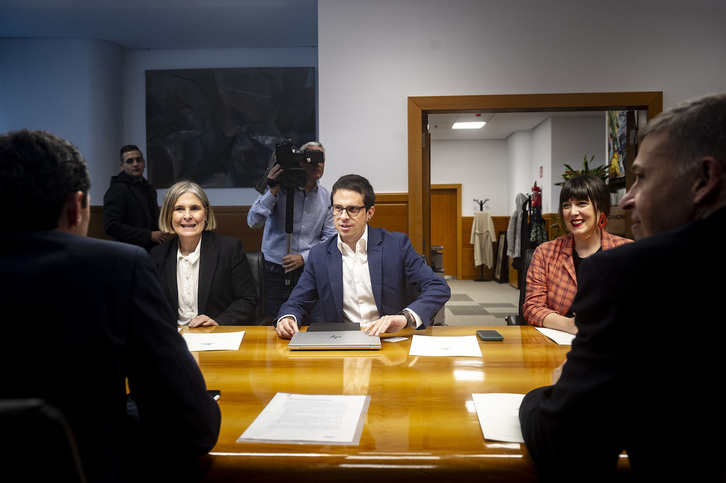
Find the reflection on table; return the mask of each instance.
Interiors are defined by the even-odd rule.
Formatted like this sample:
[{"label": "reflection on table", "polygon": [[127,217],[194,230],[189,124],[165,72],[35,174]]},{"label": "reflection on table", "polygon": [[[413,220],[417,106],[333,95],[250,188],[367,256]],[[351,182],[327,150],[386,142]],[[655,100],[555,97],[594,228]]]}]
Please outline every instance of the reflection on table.
[{"label": "reflection on table", "polygon": [[[483,357],[409,357],[410,336],[400,341],[383,341],[381,351],[289,351],[287,340],[279,339],[272,327],[220,327],[188,330],[192,331],[246,331],[238,351],[194,352],[210,389],[221,389],[222,430],[217,444],[205,462],[208,466],[207,481],[351,481],[374,482],[415,478],[411,481],[453,481],[486,479],[490,481],[537,481],[536,470],[523,445],[484,440],[471,393],[525,393],[534,388],[551,383],[552,371],[565,360],[569,347],[558,345],[529,326],[476,327],[472,326],[437,327],[415,332],[421,335],[451,336],[474,335],[477,328],[497,329],[505,338],[500,342],[479,342]],[[372,396],[359,446],[346,446],[316,444],[236,443],[237,439],[278,392],[309,394],[366,394]]]}]

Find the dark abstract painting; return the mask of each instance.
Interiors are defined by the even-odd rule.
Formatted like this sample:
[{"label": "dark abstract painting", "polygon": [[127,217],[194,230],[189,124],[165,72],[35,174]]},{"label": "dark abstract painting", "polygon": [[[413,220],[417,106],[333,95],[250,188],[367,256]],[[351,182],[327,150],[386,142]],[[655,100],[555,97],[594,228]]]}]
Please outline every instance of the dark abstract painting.
[{"label": "dark abstract painting", "polygon": [[291,138],[296,147],[316,139],[316,92],[315,71],[313,67],[286,68],[241,68],[162,70],[146,71],[146,103],[147,173],[150,182],[158,188],[167,188],[180,179],[190,179],[205,187],[253,187],[264,175],[271,154],[278,143]]}]

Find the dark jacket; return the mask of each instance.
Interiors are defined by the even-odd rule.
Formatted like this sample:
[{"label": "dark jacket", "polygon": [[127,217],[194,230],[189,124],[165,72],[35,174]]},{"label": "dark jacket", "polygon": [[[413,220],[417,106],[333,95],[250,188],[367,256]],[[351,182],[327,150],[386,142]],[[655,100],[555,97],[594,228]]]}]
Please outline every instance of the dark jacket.
[{"label": "dark jacket", "polygon": [[[209,316],[221,325],[256,325],[256,321],[251,319],[259,302],[246,254],[240,239],[221,235],[206,230],[202,235],[198,289],[198,313]],[[152,249],[151,256],[156,262],[160,281],[167,299],[176,314],[178,310],[178,290],[176,273],[178,244],[178,236]]]},{"label": "dark jacket", "polygon": [[[176,328],[174,316],[162,294],[152,262],[147,253],[138,247],[78,236],[57,231],[49,231],[10,236],[0,235],[0,306],[10,322],[3,327],[4,348],[0,353],[0,362],[6,369],[0,387],[0,399],[41,397],[62,411],[69,421],[75,435],[88,481],[141,481],[138,475],[125,473],[131,464],[147,474],[150,470],[173,471],[185,460],[209,451],[216,442],[220,426],[219,406],[207,393],[204,380],[198,366]],[[133,424],[127,414],[126,383],[138,408],[138,424]],[[153,466],[140,460],[148,454],[153,454]]]},{"label": "dark jacket", "polygon": [[137,182],[124,171],[111,178],[110,185],[104,196],[103,225],[105,233],[115,240],[140,246],[148,251],[157,244],[151,242],[151,232],[159,230],[158,224],[159,212],[156,189],[143,178],[141,182]]},{"label": "dark jacket", "polygon": [[522,431],[529,452],[544,476],[553,476],[558,481],[598,481],[611,477],[621,451],[627,451],[635,481],[722,481],[726,467],[726,413],[722,408],[722,391],[726,362],[723,354],[726,326],[723,322],[723,274],[726,270],[726,258],[720,255],[726,217],[726,207],[706,219],[692,222],[680,228],[595,254],[583,260],[578,275],[578,292],[573,307],[578,332],[559,380],[555,385],[537,389],[527,394],[519,409]]}]

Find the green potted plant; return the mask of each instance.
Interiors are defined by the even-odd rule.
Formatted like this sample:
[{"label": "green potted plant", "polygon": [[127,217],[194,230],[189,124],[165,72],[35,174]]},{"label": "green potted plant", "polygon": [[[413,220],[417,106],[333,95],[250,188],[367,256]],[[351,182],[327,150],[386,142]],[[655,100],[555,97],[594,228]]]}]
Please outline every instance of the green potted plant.
[{"label": "green potted plant", "polygon": [[575,170],[569,164],[564,164],[566,170],[561,176],[563,180],[554,184],[560,186],[564,185],[570,178],[583,174],[592,174],[598,177],[607,183],[609,172],[607,165],[602,165],[594,168],[590,168],[590,164],[594,158],[594,155],[588,160],[586,155],[583,156],[583,166],[581,170]]}]

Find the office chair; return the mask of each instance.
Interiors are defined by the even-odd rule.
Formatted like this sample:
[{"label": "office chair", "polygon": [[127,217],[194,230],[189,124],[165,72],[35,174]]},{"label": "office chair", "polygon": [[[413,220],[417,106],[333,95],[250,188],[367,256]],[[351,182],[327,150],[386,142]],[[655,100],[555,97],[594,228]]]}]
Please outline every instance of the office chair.
[{"label": "office chair", "polygon": [[0,440],[0,463],[3,467],[2,475],[14,474],[22,475],[22,481],[46,481],[87,482],[73,432],[69,424],[61,412],[41,399],[0,399],[0,426],[2,430]]},{"label": "office chair", "polygon": [[526,282],[527,274],[532,258],[535,249],[527,249],[525,252],[524,262],[520,278],[519,291],[520,289],[519,300],[518,314],[511,314],[506,316],[505,319],[508,325],[528,325],[524,317],[522,307],[525,300],[526,292]]},{"label": "office chair", "polygon": [[[433,322],[429,325],[436,326],[446,326],[445,317],[445,306],[435,314]],[[407,282],[407,296],[409,304],[417,299],[420,293],[411,282]]]},{"label": "office chair", "polygon": [[250,322],[256,325],[269,325],[273,318],[266,315],[266,294],[265,271],[265,261],[264,254],[260,251],[246,251],[247,258],[249,263],[253,278],[258,294],[260,300],[258,305]]}]

